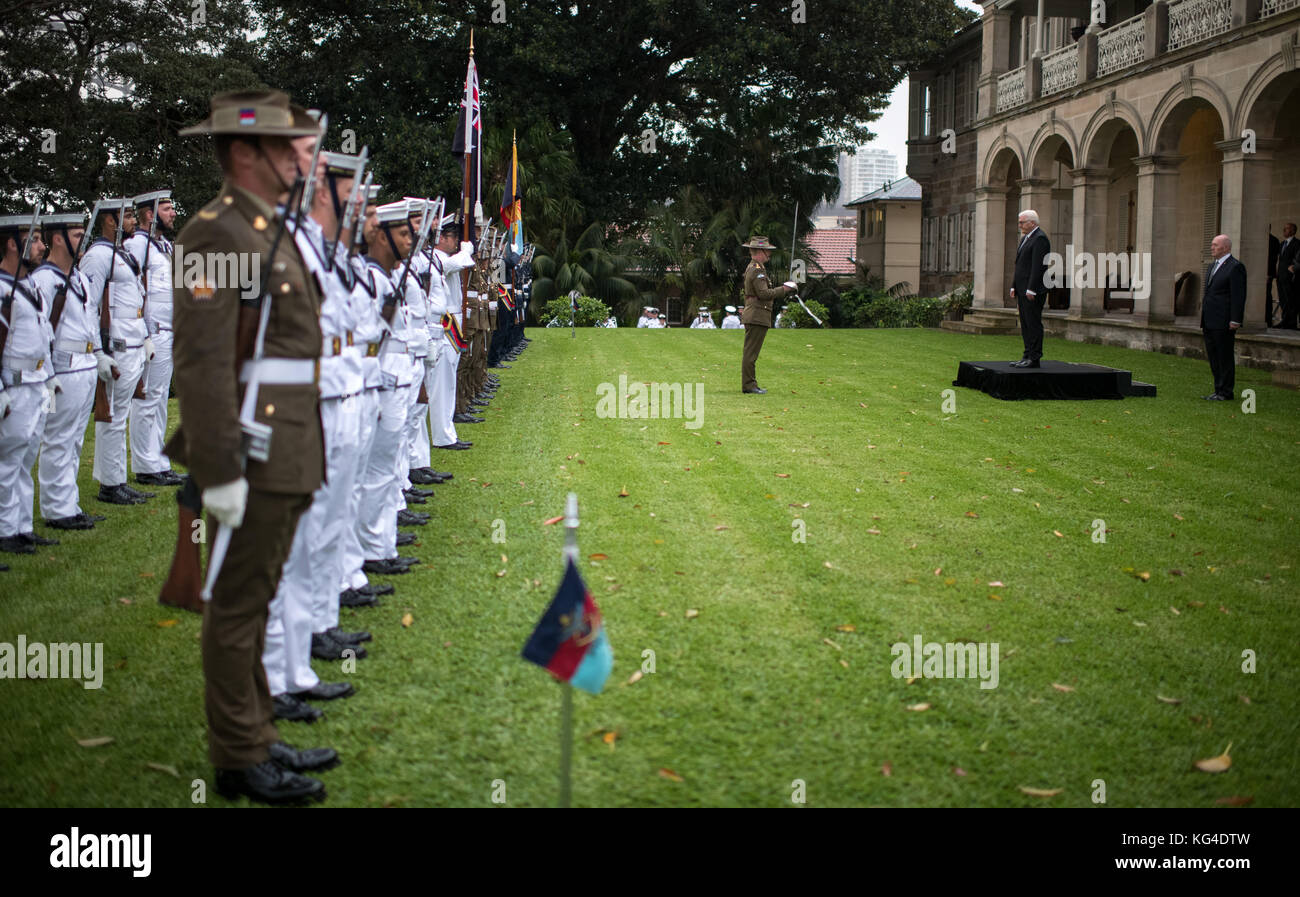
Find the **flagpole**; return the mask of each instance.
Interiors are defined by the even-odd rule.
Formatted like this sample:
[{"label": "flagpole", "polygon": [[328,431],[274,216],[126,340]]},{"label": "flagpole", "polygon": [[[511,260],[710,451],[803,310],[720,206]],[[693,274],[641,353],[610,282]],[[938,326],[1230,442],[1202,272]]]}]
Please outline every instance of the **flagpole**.
[{"label": "flagpole", "polygon": [[[469,195],[471,172],[471,164],[474,140],[473,121],[473,108],[472,86],[470,81],[474,65],[473,30],[471,27],[469,56],[465,86],[465,156],[463,170],[462,211],[462,241],[468,241],[471,227]],[[467,327],[467,312],[469,285],[469,272],[467,271],[461,281],[462,291],[462,314],[461,328],[464,333]]]},{"label": "flagpole", "polygon": [[[562,695],[560,741],[560,774],[558,807],[564,809],[571,808],[571,780],[573,729],[573,687],[568,681],[562,683]],[[577,529],[579,524],[577,498],[575,493],[569,492],[566,501],[565,537],[564,558],[576,566],[578,562]]]}]

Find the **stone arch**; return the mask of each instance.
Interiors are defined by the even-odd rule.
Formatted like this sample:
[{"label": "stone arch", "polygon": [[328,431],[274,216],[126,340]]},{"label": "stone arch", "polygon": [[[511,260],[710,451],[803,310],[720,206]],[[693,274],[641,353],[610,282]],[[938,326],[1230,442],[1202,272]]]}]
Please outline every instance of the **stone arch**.
[{"label": "stone arch", "polygon": [[1018,178],[1025,169],[1025,156],[1023,148],[1015,138],[1007,134],[1001,134],[993,143],[986,154],[985,161],[981,168],[980,186],[1005,185],[1012,170],[1013,162]]},{"label": "stone arch", "polygon": [[1104,167],[1115,137],[1127,127],[1136,136],[1140,154],[1146,151],[1148,137],[1141,117],[1133,106],[1126,101],[1112,100],[1097,110],[1086,125],[1080,143],[1079,164],[1091,167]]},{"label": "stone arch", "polygon": [[1219,120],[1220,129],[1224,135],[1229,134],[1233,118],[1232,105],[1220,87],[1212,81],[1198,77],[1191,77],[1170,88],[1160,100],[1152,117],[1152,125],[1149,134],[1149,152],[1156,154],[1174,154],[1188,119],[1199,109],[1207,105],[1213,109]]},{"label": "stone arch", "polygon": [[1244,88],[1239,100],[1230,134],[1239,137],[1246,128],[1253,129],[1259,138],[1275,137],[1279,109],[1293,90],[1300,86],[1300,69],[1295,66],[1294,50],[1289,64],[1283,53],[1279,53],[1261,65]]},{"label": "stone arch", "polygon": [[1048,175],[1046,169],[1059,157],[1061,143],[1068,151],[1071,167],[1077,166],[1079,157],[1077,140],[1071,128],[1063,121],[1053,118],[1043,123],[1031,139],[1024,169],[1027,176],[1034,177]]}]

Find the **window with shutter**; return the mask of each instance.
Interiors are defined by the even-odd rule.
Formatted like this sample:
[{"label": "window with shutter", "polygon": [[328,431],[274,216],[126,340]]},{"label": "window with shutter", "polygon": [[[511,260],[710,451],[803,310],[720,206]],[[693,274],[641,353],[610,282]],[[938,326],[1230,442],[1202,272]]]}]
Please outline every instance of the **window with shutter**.
[{"label": "window with shutter", "polygon": [[1202,226],[1201,255],[1202,268],[1207,268],[1211,260],[1210,249],[1210,243],[1219,231],[1219,183],[1205,184],[1203,195]]}]

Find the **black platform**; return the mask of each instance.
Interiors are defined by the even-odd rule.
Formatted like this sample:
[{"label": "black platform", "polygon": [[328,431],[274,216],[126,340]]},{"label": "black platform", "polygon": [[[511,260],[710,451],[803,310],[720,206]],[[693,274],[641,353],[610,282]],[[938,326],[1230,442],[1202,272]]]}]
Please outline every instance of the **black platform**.
[{"label": "black platform", "polygon": [[996,398],[1008,400],[1033,399],[1121,399],[1127,396],[1156,396],[1156,389],[1153,385],[1132,380],[1132,372],[1098,365],[1070,363],[1044,360],[1039,368],[1019,368],[1006,361],[982,362],[963,361],[959,363],[958,377],[952,385],[980,390]]}]

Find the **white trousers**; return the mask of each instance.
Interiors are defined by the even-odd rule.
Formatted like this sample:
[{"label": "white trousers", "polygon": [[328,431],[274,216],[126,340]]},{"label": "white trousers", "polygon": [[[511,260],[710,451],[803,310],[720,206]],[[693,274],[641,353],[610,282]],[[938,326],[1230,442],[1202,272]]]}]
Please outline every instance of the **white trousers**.
[{"label": "white trousers", "polygon": [[[416,401],[422,384],[429,391],[431,368],[423,360],[419,360],[416,371],[417,383],[412,389],[412,405],[408,412],[407,429],[408,456],[407,470],[430,466],[430,442],[426,423],[428,404],[420,404]],[[407,487],[411,484],[404,470],[403,478]]]},{"label": "white trousers", "polygon": [[[399,465],[404,469],[407,460],[404,445],[407,412],[412,403],[410,386],[379,392],[379,418],[363,481],[358,534],[364,559],[379,560],[396,556],[396,512],[403,505],[401,491],[402,481],[399,477]],[[409,368],[405,378],[410,379]]]},{"label": "white trousers", "polygon": [[368,388],[358,398],[359,438],[352,490],[346,513],[347,527],[343,535],[342,575],[337,587],[339,592],[352,588],[361,588],[367,584],[368,580],[361,567],[365,559],[359,537],[359,531],[362,524],[361,517],[362,498],[365,482],[365,475],[374,441],[380,406],[378,389]]},{"label": "white trousers", "polygon": [[143,347],[116,352],[111,359],[120,371],[120,377],[108,384],[113,420],[109,423],[96,422],[93,476],[102,486],[114,486],[124,484],[127,479],[127,425],[136,384],[142,376],[145,358]]},{"label": "white trousers", "polygon": [[312,623],[312,603],[306,587],[310,580],[312,560],[309,541],[311,525],[308,512],[299,517],[289,556],[284,565],[275,596],[268,608],[267,626],[262,658],[269,691],[272,696],[310,689],[320,681],[310,666]]},{"label": "white trousers", "polygon": [[[355,517],[349,513],[355,490],[360,442],[361,408],[364,398],[362,394],[341,399],[326,400],[321,404],[322,420],[327,427],[325,440],[327,475],[326,483],[317,492],[307,515],[313,520],[310,536],[312,558],[310,592],[312,600],[313,632],[320,632],[336,627],[339,619],[339,590],[337,586],[343,574],[344,546],[348,532],[355,532]],[[334,419],[326,423],[327,414]]]},{"label": "white trousers", "polygon": [[347,523],[342,519],[355,477],[358,421],[358,405],[355,397],[348,399],[321,399],[320,410],[326,461],[326,482],[314,492],[311,507],[302,515],[269,612],[263,662],[272,695],[311,689],[319,680],[310,665],[312,634],[334,627],[338,621],[338,592],[334,585],[339,577],[341,533]]},{"label": "white trousers", "polygon": [[41,515],[46,520],[61,519],[81,513],[77,480],[81,455],[94,398],[97,370],[93,367],[84,370],[56,374],[56,381],[62,389],[56,400],[54,411],[47,416],[41,441],[39,465],[40,500]]},{"label": "white trousers", "polygon": [[459,440],[452,420],[455,411],[456,397],[457,370],[461,353],[444,338],[444,345],[439,348],[439,356],[434,371],[433,383],[428,387],[430,400],[429,415],[433,446],[449,445]]},{"label": "white trousers", "polygon": [[146,399],[132,399],[130,415],[130,439],[133,469],[136,474],[161,472],[170,469],[170,460],[162,453],[166,437],[168,413],[168,399],[173,369],[172,349],[173,337],[172,331],[160,331],[152,337],[156,350],[154,358],[145,363],[143,376]]},{"label": "white trousers", "polygon": [[9,417],[0,421],[0,538],[33,532],[34,488],[32,469],[36,461],[48,406],[47,392],[44,384],[29,384],[6,387],[5,391],[11,402]]}]

